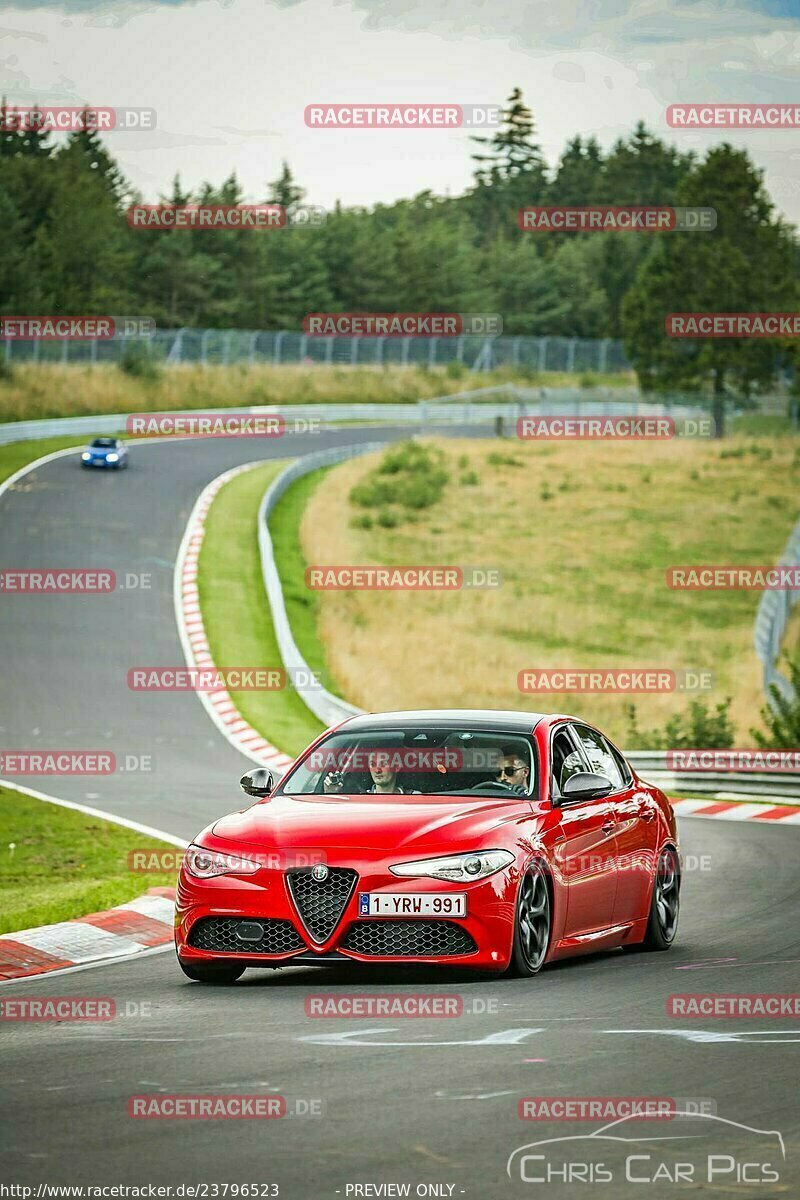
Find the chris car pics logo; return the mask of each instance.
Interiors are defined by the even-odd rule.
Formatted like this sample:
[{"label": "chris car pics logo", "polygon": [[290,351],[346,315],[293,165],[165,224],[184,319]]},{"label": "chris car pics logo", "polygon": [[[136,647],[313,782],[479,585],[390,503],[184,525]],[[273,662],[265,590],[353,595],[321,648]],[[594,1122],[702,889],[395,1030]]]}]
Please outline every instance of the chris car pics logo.
[{"label": "chris car pics logo", "polygon": [[587,1134],[541,1139],[519,1147],[508,1156],[506,1170],[509,1178],[527,1184],[604,1184],[611,1183],[676,1185],[693,1189],[711,1187],[720,1191],[780,1183],[786,1157],[784,1140],[780,1131],[759,1129],[686,1106],[671,1114],[667,1129],[643,1127],[640,1115],[623,1116]]}]

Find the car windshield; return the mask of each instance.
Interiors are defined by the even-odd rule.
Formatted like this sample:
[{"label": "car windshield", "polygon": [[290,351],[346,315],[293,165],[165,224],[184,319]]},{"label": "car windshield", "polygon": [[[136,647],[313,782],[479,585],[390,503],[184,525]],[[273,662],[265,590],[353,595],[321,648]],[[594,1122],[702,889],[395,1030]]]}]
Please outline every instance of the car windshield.
[{"label": "car windshield", "polygon": [[326,794],[362,795],[369,794],[413,794],[446,795],[451,793],[495,796],[511,794],[530,795],[535,788],[535,764],[530,740],[517,734],[455,727],[435,728],[403,727],[388,729],[362,729],[335,733],[310,750],[278,789],[286,795]]},{"label": "car windshield", "polygon": [[96,448],[114,448],[116,445],[116,440],[112,438],[99,438],[95,438],[91,445]]}]

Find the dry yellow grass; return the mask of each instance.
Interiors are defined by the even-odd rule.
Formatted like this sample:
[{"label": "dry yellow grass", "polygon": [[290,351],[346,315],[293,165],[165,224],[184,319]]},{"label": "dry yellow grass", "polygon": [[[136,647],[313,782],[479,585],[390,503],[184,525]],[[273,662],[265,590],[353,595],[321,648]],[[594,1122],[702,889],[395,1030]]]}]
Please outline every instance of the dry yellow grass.
[{"label": "dry yellow grass", "polygon": [[[168,368],[153,382],[129,376],[112,366],[23,365],[14,368],[12,379],[0,382],[0,422],[60,416],[300,403],[411,402],[474,387],[484,387],[514,379],[513,372],[500,370],[479,376],[468,374],[459,379],[451,377],[444,368],[427,371],[412,367],[381,368],[313,365],[200,366],[188,365]],[[541,381],[552,387],[579,384],[578,375],[544,375]],[[633,379],[629,374],[599,379],[605,385],[631,386]]]},{"label": "dry yellow grass", "polygon": [[[673,564],[771,564],[780,553],[796,516],[797,474],[791,440],[762,439],[757,443],[738,439],[719,444],[697,441],[666,443],[541,443],[441,441],[452,477],[440,502],[414,522],[395,529],[353,529],[349,488],[376,464],[374,455],[342,465],[324,478],[306,510],[300,535],[308,563],[466,564],[500,567],[505,584],[497,590],[444,593],[329,592],[322,595],[319,630],[333,676],[344,696],[369,710],[455,706],[579,712],[625,741],[624,703],[634,700],[642,728],[653,728],[687,707],[687,694],[520,694],[517,673],[530,667],[710,669],[715,675],[713,691],[699,694],[714,704],[730,696],[740,744],[748,744],[763,701],[759,663],[751,644],[758,592],[678,592],[666,587],[665,570]],[[513,455],[522,465],[489,465],[492,453]],[[478,472],[478,487],[460,483],[465,469]]]}]

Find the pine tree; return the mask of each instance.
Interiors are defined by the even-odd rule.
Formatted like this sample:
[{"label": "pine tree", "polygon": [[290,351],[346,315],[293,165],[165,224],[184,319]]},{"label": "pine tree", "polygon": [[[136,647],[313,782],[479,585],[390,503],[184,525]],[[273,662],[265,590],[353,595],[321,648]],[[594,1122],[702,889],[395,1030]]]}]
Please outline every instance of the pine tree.
[{"label": "pine tree", "polygon": [[746,152],[722,143],[688,174],[674,195],[677,206],[714,207],[718,225],[713,231],[690,233],[675,232],[658,235],[653,252],[645,259],[623,304],[623,324],[626,346],[643,386],[661,390],[679,386],[702,388],[712,382],[717,433],[722,434],[725,395],[730,389],[746,396],[754,386],[770,384],[781,361],[781,345],[772,339],[739,337],[683,339],[668,337],[664,322],[669,313],[702,312],[784,312],[796,309],[798,290],[792,231],[777,217],[763,185],[763,172],[754,167]]},{"label": "pine tree", "polygon": [[130,197],[131,189],[110,153],[106,149],[98,132],[93,117],[93,110],[85,107],[80,128],[69,134],[66,147],[61,153],[85,160],[91,171],[95,173],[117,205],[121,207]]}]

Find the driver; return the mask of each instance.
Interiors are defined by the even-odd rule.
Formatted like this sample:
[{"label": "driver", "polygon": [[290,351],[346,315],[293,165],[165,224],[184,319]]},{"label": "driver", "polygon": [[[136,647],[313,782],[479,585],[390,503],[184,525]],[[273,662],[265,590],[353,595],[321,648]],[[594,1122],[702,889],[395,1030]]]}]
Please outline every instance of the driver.
[{"label": "driver", "polygon": [[512,790],[521,794],[527,793],[528,789],[529,767],[517,751],[506,748],[502,750],[502,756],[495,770],[495,777],[498,782],[508,785]]}]

